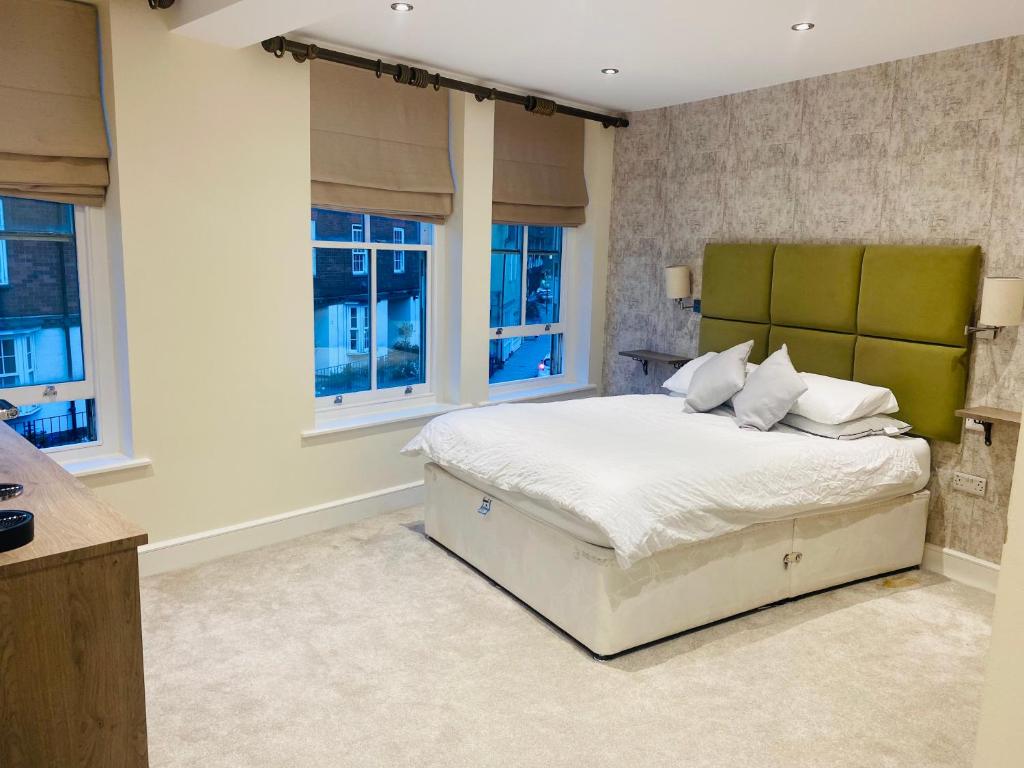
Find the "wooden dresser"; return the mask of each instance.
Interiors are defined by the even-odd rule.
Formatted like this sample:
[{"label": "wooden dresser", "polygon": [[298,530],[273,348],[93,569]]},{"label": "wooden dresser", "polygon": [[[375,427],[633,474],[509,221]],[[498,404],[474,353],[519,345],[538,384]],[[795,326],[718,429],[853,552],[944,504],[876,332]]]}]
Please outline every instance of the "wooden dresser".
[{"label": "wooden dresser", "polygon": [[0,422],[0,481],[25,484],[24,495],[0,503],[0,508],[25,509],[35,514],[35,540],[27,546],[0,554],[0,765],[4,768],[134,768],[148,766],[137,548],[148,540],[146,534],[117,513],[52,460]]}]

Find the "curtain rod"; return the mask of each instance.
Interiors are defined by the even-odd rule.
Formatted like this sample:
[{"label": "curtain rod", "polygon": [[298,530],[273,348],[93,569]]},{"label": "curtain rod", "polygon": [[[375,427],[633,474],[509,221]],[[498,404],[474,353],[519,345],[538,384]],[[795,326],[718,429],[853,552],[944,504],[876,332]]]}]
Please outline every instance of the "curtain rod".
[{"label": "curtain rod", "polygon": [[432,86],[436,91],[442,87],[471,94],[479,101],[494,100],[517,104],[524,107],[529,112],[541,115],[551,115],[557,113],[599,122],[605,127],[628,127],[629,122],[627,118],[594,112],[556,103],[552,100],[530,95],[525,96],[446,77],[438,73],[432,74],[424,69],[403,64],[394,64],[358,56],[291,40],[281,35],[262,41],[262,48],[280,58],[289,53],[300,63],[313,59],[318,59],[374,72],[379,79],[382,75],[390,75],[396,82],[422,88]]}]

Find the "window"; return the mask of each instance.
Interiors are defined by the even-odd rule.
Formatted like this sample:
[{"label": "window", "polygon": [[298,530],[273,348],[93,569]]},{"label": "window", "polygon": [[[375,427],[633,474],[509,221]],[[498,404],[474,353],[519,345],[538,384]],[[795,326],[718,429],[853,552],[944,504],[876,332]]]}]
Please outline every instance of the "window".
[{"label": "window", "polygon": [[492,228],[490,295],[489,383],[495,384],[563,374],[563,343],[561,274],[562,270],[563,232],[561,227],[505,225],[494,224]]},{"label": "window", "polygon": [[349,351],[363,354],[367,353],[368,345],[367,337],[368,333],[368,316],[367,307],[363,305],[348,305],[349,309],[349,329],[348,333],[349,345]]},{"label": "window", "polygon": [[[365,275],[367,272],[367,266],[368,252],[363,249],[357,249],[352,251],[352,273],[358,275]],[[364,238],[364,230],[362,222],[351,226],[351,242],[363,242]]]},{"label": "window", "polygon": [[85,214],[68,204],[0,197],[0,376],[0,396],[18,406],[21,415],[7,424],[43,449],[98,441],[94,372],[92,368],[83,238],[80,229]]},{"label": "window", "polygon": [[434,228],[428,224],[357,213],[312,209],[314,304],[315,395],[323,406],[402,398],[409,394],[428,393],[428,272]]},{"label": "window", "polygon": [[[404,273],[405,269],[405,252],[396,250],[394,253],[394,262],[393,269],[396,274]],[[393,227],[393,242],[396,244],[405,244],[405,229],[398,227]]]}]

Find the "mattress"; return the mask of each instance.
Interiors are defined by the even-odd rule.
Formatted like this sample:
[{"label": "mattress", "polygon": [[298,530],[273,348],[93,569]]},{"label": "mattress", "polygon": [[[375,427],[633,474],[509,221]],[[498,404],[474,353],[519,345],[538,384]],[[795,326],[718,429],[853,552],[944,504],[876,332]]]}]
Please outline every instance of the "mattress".
[{"label": "mattress", "polygon": [[910,441],[878,436],[851,441],[825,439],[786,429],[761,432],[740,429],[733,418],[720,414],[684,414],[678,399],[660,395],[628,395],[539,404],[508,404],[453,412],[434,419],[402,450],[407,455],[422,455],[475,487],[501,490],[500,498],[525,497],[545,508],[573,513],[566,519],[586,521],[590,539],[598,529],[602,547],[610,543],[620,564],[625,568],[660,551],[713,538],[760,523],[906,494],[928,481]]},{"label": "mattress", "polygon": [[[447,468],[448,472],[460,480],[480,490],[483,497],[500,499],[537,521],[558,529],[585,543],[609,549],[614,549],[606,533],[593,523],[566,509],[543,502],[521,493],[499,489],[454,468]],[[911,450],[921,469],[921,473],[918,478],[902,485],[885,489],[869,489],[863,500],[851,505],[824,505],[803,511],[794,517],[805,517],[837,511],[845,507],[858,507],[862,505],[915,493],[925,488],[930,478],[930,449],[927,441],[921,438],[903,436],[889,439],[899,440]],[[821,440],[827,439],[806,434],[807,439]],[[796,433],[796,430],[780,427]]]}]

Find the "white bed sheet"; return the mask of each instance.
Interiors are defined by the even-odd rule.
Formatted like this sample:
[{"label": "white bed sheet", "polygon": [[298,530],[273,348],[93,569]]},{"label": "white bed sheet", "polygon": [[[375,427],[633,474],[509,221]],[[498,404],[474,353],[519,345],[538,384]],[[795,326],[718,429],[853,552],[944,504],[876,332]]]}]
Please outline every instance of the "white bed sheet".
[{"label": "white bed sheet", "polygon": [[541,404],[508,404],[451,413],[432,420],[402,451],[407,454],[423,455],[469,483],[519,495],[550,510],[569,514],[601,532],[599,546],[612,546],[622,567],[679,544],[706,540],[762,522],[812,513],[827,508],[910,493],[927,483],[927,444],[923,440],[876,437],[844,442],[815,437],[786,428],[764,433],[740,429],[723,414],[683,414],[679,399],[661,395],[632,395]]}]

